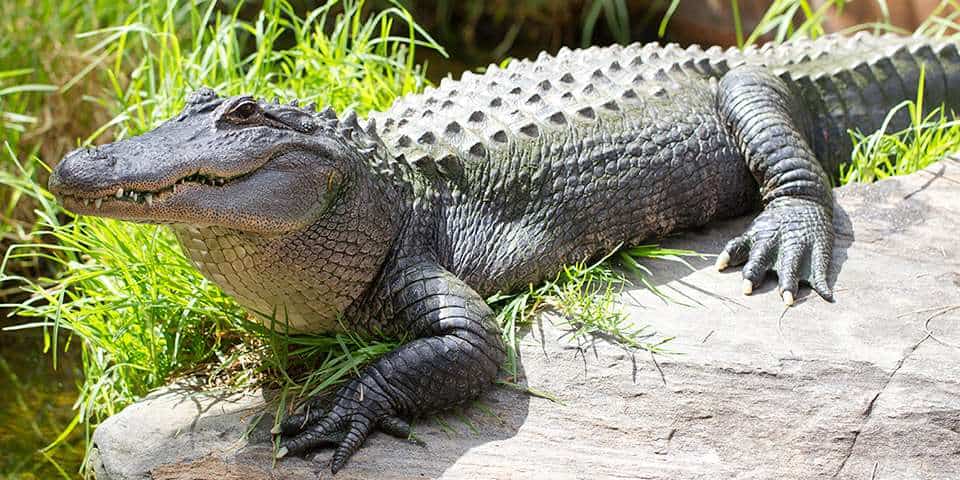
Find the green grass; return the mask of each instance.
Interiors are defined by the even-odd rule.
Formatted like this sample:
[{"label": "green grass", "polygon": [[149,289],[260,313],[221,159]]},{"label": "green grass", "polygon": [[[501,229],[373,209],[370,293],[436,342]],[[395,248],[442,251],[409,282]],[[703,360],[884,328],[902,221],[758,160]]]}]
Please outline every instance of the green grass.
[{"label": "green grass", "polygon": [[631,26],[629,9],[626,0],[591,0],[587,6],[581,31],[581,46],[586,47],[592,45],[593,35],[599,20],[602,15],[611,34],[618,43],[625,44],[631,41]]},{"label": "green grass", "polygon": [[[960,150],[960,124],[955,115],[948,115],[942,107],[938,107],[927,113],[924,109],[923,99],[925,80],[925,70],[921,69],[918,92],[915,100],[902,102],[888,114],[880,129],[869,134],[856,131],[850,132],[854,142],[854,147],[850,164],[841,166],[839,184],[855,182],[871,182],[892,176],[905,175],[923,169],[950,154]],[[894,118],[905,110],[909,116],[910,126],[903,130],[891,132],[889,127]]]},{"label": "green grass", "polygon": [[[754,30],[746,39],[743,38],[742,23],[737,15],[735,15],[735,28],[737,36],[738,45],[742,47],[754,45],[765,35],[771,35],[773,42],[780,43],[790,38],[801,36],[811,38],[816,38],[825,34],[823,23],[829,13],[841,13],[843,9],[850,0],[829,0],[817,6],[806,0],[774,0],[770,5]],[[731,0],[734,12],[739,12],[738,0]],[[803,16],[799,26],[795,20],[799,15]]]},{"label": "green grass", "polygon": [[689,250],[667,249],[654,245],[618,249],[607,256],[590,264],[583,262],[565,267],[551,280],[539,285],[531,285],[526,291],[510,294],[498,294],[486,300],[494,308],[507,350],[507,357],[504,368],[513,381],[517,379],[518,367],[519,334],[530,325],[534,316],[547,307],[560,313],[573,339],[583,339],[587,337],[602,337],[616,342],[628,348],[664,354],[663,345],[673,339],[635,324],[622,309],[619,298],[623,288],[634,285],[633,279],[662,298],[669,300],[651,281],[652,272],[640,262],[659,260],[678,262],[690,266],[682,257],[704,255]]},{"label": "green grass", "polygon": [[852,132],[855,146],[851,163],[840,168],[839,184],[845,184],[854,182],[867,183],[893,176],[906,175],[925,168],[948,155],[960,151],[960,123],[954,115],[947,115],[942,108],[937,108],[924,115],[916,102],[907,102],[897,108],[910,110],[911,124],[909,128],[891,133],[885,128],[869,134],[858,132]]},{"label": "green grass", "polygon": [[[85,100],[88,96],[99,96],[107,91],[102,60],[88,50],[94,43],[73,37],[79,32],[121,23],[140,2],[132,0],[8,0],[0,3],[0,146],[6,141],[23,159],[35,154],[45,158],[56,158],[75,145],[77,136],[87,133],[90,125],[105,122],[110,116],[102,106]],[[18,229],[30,227],[32,205],[10,189],[0,187],[0,249],[25,238]],[[13,173],[16,169],[5,152],[0,158],[0,170]],[[36,180],[43,181],[42,170]]]},{"label": "green grass", "polygon": [[[28,146],[27,151],[45,139],[44,133],[67,123],[67,118],[54,119],[44,107],[52,96],[64,97],[58,85],[69,77],[76,77],[74,84],[83,80],[87,75],[76,76],[77,72],[86,68],[88,73],[96,68],[95,59],[83,50],[91,45],[84,42],[74,42],[71,37],[78,32],[99,28],[104,25],[121,23],[124,17],[135,9],[136,1],[84,0],[42,1],[26,0],[8,0],[0,3],[0,57],[0,139],[17,146],[22,140]],[[0,165],[8,163],[3,158]]]}]

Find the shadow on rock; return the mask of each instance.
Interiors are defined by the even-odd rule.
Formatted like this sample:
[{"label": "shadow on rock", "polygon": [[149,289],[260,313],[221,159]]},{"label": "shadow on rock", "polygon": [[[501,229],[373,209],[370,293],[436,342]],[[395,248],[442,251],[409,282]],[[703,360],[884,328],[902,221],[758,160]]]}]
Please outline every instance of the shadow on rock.
[{"label": "shadow on rock", "polygon": [[[258,390],[236,392],[204,390],[185,384],[175,384],[156,391],[103,423],[94,434],[94,464],[98,479],[119,480],[149,478],[156,480],[197,479],[221,480],[267,478],[331,478],[329,465],[332,449],[319,449],[302,458],[290,457],[274,462],[271,430],[277,408],[276,391]],[[336,478],[382,478],[387,475],[438,477],[471,448],[513,437],[526,418],[530,396],[512,388],[496,385],[473,403],[430,417],[417,419],[414,430],[416,438],[424,443],[400,440],[378,432],[371,435]],[[520,381],[519,389],[525,388],[525,383]]]}]

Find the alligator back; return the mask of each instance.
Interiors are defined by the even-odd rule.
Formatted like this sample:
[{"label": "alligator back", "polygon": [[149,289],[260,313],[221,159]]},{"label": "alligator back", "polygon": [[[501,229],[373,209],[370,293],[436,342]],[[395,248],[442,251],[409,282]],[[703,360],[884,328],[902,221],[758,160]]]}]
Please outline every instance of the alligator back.
[{"label": "alligator back", "polygon": [[[925,105],[960,106],[960,96],[947,87],[960,87],[960,55],[954,43],[915,37],[857,35],[853,37],[833,36],[740,50],[649,44],[559,51],[555,56],[542,54],[535,60],[519,60],[502,69],[492,64],[481,76],[467,72],[457,81],[446,79],[437,87],[399,99],[388,111],[370,114],[393,161],[412,167],[426,186],[418,195],[428,195],[443,206],[450,251],[446,264],[482,292],[538,280],[561,263],[580,260],[611,248],[745,212],[756,207],[757,189],[716,110],[716,81],[738,65],[756,65],[768,68],[791,86],[806,114],[809,141],[828,172],[836,173],[838,164],[850,157],[851,144],[847,130],[875,131],[890,109],[905,100],[916,98],[922,64],[926,70]],[[906,114],[896,117],[893,128],[905,128]],[[548,261],[528,261],[535,256],[549,256]]]},{"label": "alligator back", "polygon": [[[588,121],[654,97],[666,97],[673,91],[696,85],[701,78],[720,78],[732,68],[745,64],[766,66],[793,86],[809,105],[821,125],[833,122],[842,134],[851,128],[869,132],[878,129],[889,111],[904,100],[915,100],[922,65],[926,68],[925,106],[944,104],[955,110],[960,106],[960,52],[954,41],[861,33],[854,36],[829,35],[816,40],[798,39],[779,45],[769,44],[744,50],[656,44],[598,47],[576,50],[563,48],[554,56],[543,53],[535,60],[523,59],[500,68],[492,63],[481,76],[466,71],[459,81],[445,78],[437,88],[429,88],[423,93],[399,98],[389,111],[372,113],[379,123],[378,131],[390,150],[421,168],[427,163],[438,163],[443,171],[443,159],[453,154],[465,159],[490,160],[483,150],[504,147],[512,140],[534,137],[537,131],[564,128],[563,116]],[[904,128],[902,116],[894,127]]]}]

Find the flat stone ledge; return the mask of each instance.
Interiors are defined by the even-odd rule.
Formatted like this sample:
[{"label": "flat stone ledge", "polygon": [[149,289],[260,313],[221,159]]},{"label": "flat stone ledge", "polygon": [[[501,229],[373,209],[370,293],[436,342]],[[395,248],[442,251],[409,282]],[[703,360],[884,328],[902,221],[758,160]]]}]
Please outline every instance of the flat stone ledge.
[{"label": "flat stone ledge", "polygon": [[[694,261],[695,272],[667,261],[650,263],[660,289],[676,301],[667,303],[642,288],[625,291],[621,298],[633,321],[674,339],[668,345],[671,355],[634,354],[598,338],[588,344],[573,342],[550,314],[542,315],[521,340],[525,384],[557,396],[562,404],[495,387],[480,400],[481,405],[419,422],[415,432],[427,445],[423,448],[375,433],[336,478],[477,478],[814,479],[956,479],[960,473],[960,167],[959,161],[947,159],[913,175],[837,189],[836,303],[830,305],[804,290],[794,308],[782,308],[772,280],[751,297],[741,296],[738,271],[716,273],[707,259]],[[287,458],[273,465],[268,430],[273,420],[262,391],[221,394],[173,387],[158,391],[107,420],[94,434],[97,476],[101,479],[186,479],[329,478],[329,449],[309,459]],[[666,240],[664,245],[713,253],[747,226],[750,219],[738,219]]]}]

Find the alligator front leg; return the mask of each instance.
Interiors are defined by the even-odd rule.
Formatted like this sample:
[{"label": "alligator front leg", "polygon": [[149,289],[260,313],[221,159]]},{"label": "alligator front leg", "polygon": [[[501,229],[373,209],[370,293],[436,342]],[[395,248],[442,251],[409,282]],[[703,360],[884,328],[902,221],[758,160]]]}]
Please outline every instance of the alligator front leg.
[{"label": "alligator front leg", "polygon": [[505,353],[492,311],[478,294],[454,275],[433,263],[421,262],[400,271],[389,278],[380,297],[381,315],[393,314],[393,320],[416,338],[376,362],[338,392],[331,407],[322,413],[316,409],[288,417],[281,426],[284,436],[279,455],[298,454],[322,445],[337,445],[330,466],[335,474],[375,428],[404,439],[410,435],[409,419],[456,405],[476,397],[492,383],[504,358]]},{"label": "alligator front leg", "polygon": [[832,302],[832,293],[827,281],[833,246],[832,199],[829,178],[816,157],[802,128],[807,114],[785,82],[768,71],[757,67],[740,67],[729,72],[720,80],[718,96],[719,112],[761,188],[764,210],[754,221],[746,233],[730,241],[717,259],[717,268],[722,270],[729,265],[745,264],[742,271],[744,293],[749,294],[759,286],[768,271],[775,270],[779,277],[779,290],[783,300],[788,306],[794,302],[800,280],[806,281],[824,299]]}]

